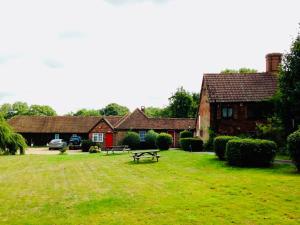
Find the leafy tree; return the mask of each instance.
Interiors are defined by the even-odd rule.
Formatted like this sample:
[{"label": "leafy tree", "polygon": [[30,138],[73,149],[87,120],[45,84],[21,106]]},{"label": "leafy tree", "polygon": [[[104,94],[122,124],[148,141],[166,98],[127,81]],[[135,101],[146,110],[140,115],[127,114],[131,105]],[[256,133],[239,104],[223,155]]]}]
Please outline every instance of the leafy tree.
[{"label": "leafy tree", "polygon": [[146,115],[150,117],[155,118],[170,117],[170,112],[169,107],[160,108],[158,107],[146,107],[145,112]]},{"label": "leafy tree", "polygon": [[290,52],[284,55],[279,74],[279,92],[277,97],[279,100],[279,104],[278,111],[281,118],[284,124],[286,135],[290,133],[295,130],[300,123],[300,100],[299,102],[300,96],[300,33],[298,35],[291,45]]},{"label": "leafy tree", "polygon": [[12,105],[8,103],[3,103],[5,104],[1,105],[0,110],[0,114],[4,117],[2,118],[8,119],[12,117],[13,116],[12,109]]},{"label": "leafy tree", "polygon": [[177,91],[169,98],[170,106],[169,104],[171,115],[171,117],[184,118],[189,117],[193,102],[193,98],[192,98],[191,94],[181,87],[177,89]]},{"label": "leafy tree", "polygon": [[199,104],[200,100],[200,93],[192,93],[192,103],[189,115],[189,117],[196,118],[198,111]]},{"label": "leafy tree", "polygon": [[50,107],[51,106],[43,105],[31,105],[28,112],[28,115],[43,116],[53,116],[57,115],[55,110]]},{"label": "leafy tree", "polygon": [[109,104],[104,108],[100,110],[101,114],[104,115],[108,116],[111,115],[117,115],[122,116],[127,114],[128,112],[129,114],[129,110],[126,106],[122,106],[116,103],[111,103]]},{"label": "leafy tree", "polygon": [[230,69],[226,69],[221,71],[222,74],[226,74],[239,73],[245,73],[243,74],[252,73],[257,73],[257,71],[258,70],[254,69],[244,67],[242,68],[238,69],[240,70]]},{"label": "leafy tree", "polygon": [[29,109],[29,107],[27,103],[25,102],[21,102],[20,101],[13,103],[12,108],[12,109],[16,115],[26,115],[28,113]]},{"label": "leafy tree", "polygon": [[84,108],[79,110],[75,113],[72,114],[75,116],[99,116],[101,115],[100,110],[90,109],[84,109]]},{"label": "leafy tree", "polygon": [[12,154],[12,155],[16,154],[17,151],[20,150],[20,154],[24,154],[25,152],[25,148],[27,147],[25,139],[19,134],[13,132],[13,131],[7,122],[1,117],[0,118],[0,152],[7,154]]}]

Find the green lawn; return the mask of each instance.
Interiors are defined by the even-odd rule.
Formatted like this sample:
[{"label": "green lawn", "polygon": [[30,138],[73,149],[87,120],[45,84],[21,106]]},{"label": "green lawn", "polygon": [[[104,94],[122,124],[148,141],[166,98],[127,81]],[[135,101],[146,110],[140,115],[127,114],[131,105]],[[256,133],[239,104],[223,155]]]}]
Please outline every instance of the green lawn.
[{"label": "green lawn", "polygon": [[185,224],[300,224],[300,175],[295,173],[295,167],[288,165],[276,165],[270,169],[232,168],[217,160],[214,156],[176,151],[161,152],[162,157],[159,163],[147,163],[133,164],[128,154],[114,155],[91,155],[87,154],[73,155],[42,155],[4,156],[0,157],[0,224],[38,224],[61,225],[76,224],[124,224],[128,225],[137,224],[164,224],[168,225]]}]

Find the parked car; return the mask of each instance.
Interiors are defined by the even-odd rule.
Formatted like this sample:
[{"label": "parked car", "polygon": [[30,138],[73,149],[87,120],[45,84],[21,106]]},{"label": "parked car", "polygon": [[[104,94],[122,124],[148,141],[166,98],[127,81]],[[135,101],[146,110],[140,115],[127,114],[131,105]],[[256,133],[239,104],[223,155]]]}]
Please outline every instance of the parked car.
[{"label": "parked car", "polygon": [[49,146],[49,150],[56,149],[62,149],[66,147],[67,147],[67,143],[65,142],[61,139],[54,139],[50,141]]},{"label": "parked car", "polygon": [[69,148],[70,150],[75,149],[81,149],[81,137],[76,135],[72,135],[69,141]]}]

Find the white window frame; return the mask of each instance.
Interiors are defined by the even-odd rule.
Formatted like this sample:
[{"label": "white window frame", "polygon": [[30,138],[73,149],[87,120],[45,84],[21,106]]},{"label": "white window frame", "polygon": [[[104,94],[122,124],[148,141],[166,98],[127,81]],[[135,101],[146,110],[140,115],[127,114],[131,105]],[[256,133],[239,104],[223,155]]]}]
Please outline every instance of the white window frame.
[{"label": "white window frame", "polygon": [[139,131],[140,142],[145,142],[146,141],[145,138],[147,132],[145,131]]},{"label": "white window frame", "polygon": [[98,143],[103,143],[104,138],[104,134],[102,133],[92,133],[92,141]]}]

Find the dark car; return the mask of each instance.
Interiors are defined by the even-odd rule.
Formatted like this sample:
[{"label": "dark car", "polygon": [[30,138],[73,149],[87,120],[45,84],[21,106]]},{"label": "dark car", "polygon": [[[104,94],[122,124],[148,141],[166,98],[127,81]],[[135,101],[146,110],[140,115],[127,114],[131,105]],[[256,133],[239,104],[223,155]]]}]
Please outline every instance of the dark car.
[{"label": "dark car", "polygon": [[81,147],[81,137],[76,135],[72,135],[69,141],[69,148],[70,150],[75,149],[80,149]]}]

